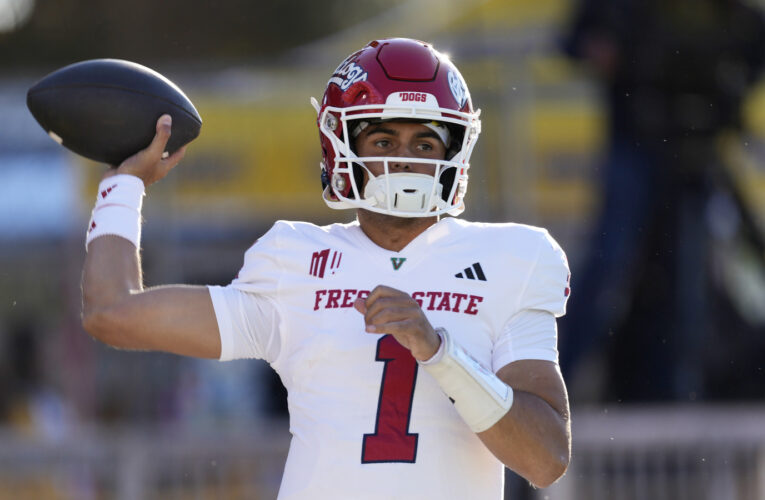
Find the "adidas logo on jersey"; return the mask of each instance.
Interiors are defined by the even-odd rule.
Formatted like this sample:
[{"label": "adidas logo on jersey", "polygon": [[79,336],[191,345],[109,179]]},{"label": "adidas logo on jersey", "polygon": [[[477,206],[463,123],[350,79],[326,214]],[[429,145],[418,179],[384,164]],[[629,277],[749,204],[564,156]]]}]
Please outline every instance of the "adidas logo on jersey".
[{"label": "adidas logo on jersey", "polygon": [[471,267],[466,268],[461,272],[455,274],[455,277],[463,279],[478,280],[483,281],[487,281],[486,277],[481,267],[480,263],[473,263]]}]

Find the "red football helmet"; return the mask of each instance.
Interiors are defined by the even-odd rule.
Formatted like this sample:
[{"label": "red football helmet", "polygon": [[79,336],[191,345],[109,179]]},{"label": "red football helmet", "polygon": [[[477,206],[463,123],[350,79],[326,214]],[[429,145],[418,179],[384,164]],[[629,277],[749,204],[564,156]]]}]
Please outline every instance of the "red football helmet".
[{"label": "red football helmet", "polygon": [[[462,76],[450,60],[427,43],[405,38],[374,40],[344,60],[329,80],[321,105],[312,98],[312,102],[317,111],[323,157],[321,165],[323,197],[330,208],[363,208],[371,211],[404,217],[424,217],[444,214],[459,215],[464,209],[463,198],[467,187],[469,159],[480,132],[479,111],[474,112],[468,89]],[[421,121],[438,134],[447,146],[447,157],[442,161],[406,158],[406,162],[436,164],[435,176],[406,173],[389,173],[387,157],[358,157],[353,146],[355,136],[368,124],[388,120]],[[365,162],[382,162],[385,174],[374,177],[365,166]],[[364,186],[364,169],[369,180]]]}]

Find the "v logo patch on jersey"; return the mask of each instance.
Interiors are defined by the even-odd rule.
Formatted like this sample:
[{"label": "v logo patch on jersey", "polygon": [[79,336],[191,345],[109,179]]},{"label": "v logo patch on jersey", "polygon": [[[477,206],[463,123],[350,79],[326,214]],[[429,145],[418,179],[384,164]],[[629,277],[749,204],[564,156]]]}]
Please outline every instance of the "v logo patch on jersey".
[{"label": "v logo patch on jersey", "polygon": [[476,280],[487,281],[486,276],[485,276],[480,263],[473,263],[470,267],[466,268],[461,272],[455,274],[455,277],[464,279],[465,278],[472,280]]},{"label": "v logo patch on jersey", "polygon": [[391,257],[391,260],[393,267],[394,270],[399,270],[402,265],[406,259],[407,258],[403,258]]}]

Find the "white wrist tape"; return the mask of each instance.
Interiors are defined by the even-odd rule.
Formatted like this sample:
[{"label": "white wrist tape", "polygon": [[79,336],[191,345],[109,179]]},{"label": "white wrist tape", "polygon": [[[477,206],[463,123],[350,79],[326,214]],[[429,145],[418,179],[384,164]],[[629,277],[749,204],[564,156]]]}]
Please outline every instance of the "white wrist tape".
[{"label": "white wrist tape", "polygon": [[441,336],[442,346],[433,358],[420,363],[424,370],[435,378],[445,393],[454,400],[455,408],[463,419],[474,432],[481,432],[491,427],[507,413],[513,404],[513,389],[473,358],[460,346],[453,341],[445,329],[437,327],[436,332]]},{"label": "white wrist tape", "polygon": [[141,222],[141,209],[145,188],[142,180],[135,176],[122,174],[106,178],[100,183],[98,197],[92,213],[86,236],[86,250],[91,241],[98,237],[106,235],[115,235],[127,239],[138,248],[140,244]]}]

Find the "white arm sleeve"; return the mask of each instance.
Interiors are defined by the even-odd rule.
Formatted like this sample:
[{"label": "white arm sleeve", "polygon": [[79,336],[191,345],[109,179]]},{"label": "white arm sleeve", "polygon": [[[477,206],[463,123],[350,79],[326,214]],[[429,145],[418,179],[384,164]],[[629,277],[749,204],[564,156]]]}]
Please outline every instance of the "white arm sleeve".
[{"label": "white arm sleeve", "polygon": [[227,287],[210,286],[209,289],[218,323],[221,340],[221,361],[245,358],[264,359],[270,363],[278,356],[281,345],[281,340],[279,334],[279,317],[277,309],[270,298],[261,295],[240,290],[231,286]]},{"label": "white arm sleeve", "polygon": [[497,342],[494,347],[492,358],[492,367],[495,372],[504,366],[512,362],[523,359],[537,359],[558,362],[557,339],[557,327],[555,317],[551,312],[539,310],[522,310],[511,318],[505,325]]}]

